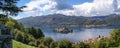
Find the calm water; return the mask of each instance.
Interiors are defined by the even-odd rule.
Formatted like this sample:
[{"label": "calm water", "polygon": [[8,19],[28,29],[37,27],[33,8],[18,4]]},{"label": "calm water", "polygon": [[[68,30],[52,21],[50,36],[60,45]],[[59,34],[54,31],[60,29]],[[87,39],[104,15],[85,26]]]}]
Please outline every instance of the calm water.
[{"label": "calm water", "polygon": [[68,28],[73,29],[73,32],[71,33],[59,33],[52,31],[57,27],[49,27],[51,26],[47,27],[43,26],[45,27],[38,27],[41,28],[44,33],[44,34],[46,37],[50,37],[54,39],[56,41],[62,40],[63,39],[67,39],[73,42],[83,41],[84,40],[88,38],[92,38],[97,37],[100,35],[101,36],[109,36],[111,31],[116,28],[114,27],[103,27],[99,28],[101,27],[97,28],[82,28],[78,26],[76,27],[70,27]]}]

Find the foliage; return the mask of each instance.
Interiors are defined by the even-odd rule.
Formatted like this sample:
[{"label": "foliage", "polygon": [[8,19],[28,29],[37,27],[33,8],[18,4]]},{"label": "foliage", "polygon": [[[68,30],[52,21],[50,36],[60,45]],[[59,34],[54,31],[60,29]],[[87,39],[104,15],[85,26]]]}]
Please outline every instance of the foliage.
[{"label": "foliage", "polygon": [[0,0],[0,11],[1,11],[6,14],[9,15],[7,14],[12,15],[16,15],[20,12],[23,10],[20,10],[26,6],[19,7],[15,4],[20,0]]},{"label": "foliage", "polygon": [[120,45],[120,29],[116,29],[111,32],[111,37],[110,35],[111,39],[112,40],[113,40],[115,44],[113,45],[118,46]]},{"label": "foliage", "polygon": [[102,39],[97,42],[95,42],[95,46],[94,44],[95,48],[109,48],[109,44],[108,44],[107,40]]},{"label": "foliage", "polygon": [[30,42],[35,40],[35,39],[32,35],[28,34],[27,34],[16,29],[14,31],[14,39],[16,40],[24,43],[27,44]]},{"label": "foliage", "polygon": [[41,30],[33,27],[29,27],[31,28],[25,28],[25,32],[29,34],[31,34],[37,39],[38,39],[42,37],[44,37],[44,35]]},{"label": "foliage", "polygon": [[44,45],[49,47],[49,46],[53,41],[53,39],[49,37],[45,37],[41,39],[40,38],[40,43]]},{"label": "foliage", "polygon": [[15,25],[14,22],[10,21],[7,21],[6,24],[6,26],[11,27],[13,27]]},{"label": "foliage", "polygon": [[86,43],[82,42],[78,42],[78,43],[73,44],[73,48],[90,48],[90,46]]},{"label": "foliage", "polygon": [[48,48],[48,47],[42,44],[41,44],[37,47],[40,48]]},{"label": "foliage", "polygon": [[61,48],[72,48],[72,43],[68,40],[64,40],[66,39],[62,40],[59,42],[58,43],[58,47]]},{"label": "foliage", "polygon": [[18,41],[23,42],[24,40],[23,41],[24,37],[24,33],[16,29],[14,31],[14,39]]},{"label": "foliage", "polygon": [[51,48],[57,48],[58,42],[51,42],[50,47]]},{"label": "foliage", "polygon": [[[38,39],[42,39],[40,38],[44,37],[44,35],[42,31],[40,29],[32,27],[26,28],[20,23],[17,21],[11,18],[7,18],[6,22],[5,23],[6,26],[11,27],[13,28],[13,32],[14,38],[13,39],[17,41],[22,42],[22,43],[32,45],[32,46],[38,46],[38,44],[36,45],[36,42],[34,42]],[[1,19],[1,18],[0,17],[0,19]]]}]

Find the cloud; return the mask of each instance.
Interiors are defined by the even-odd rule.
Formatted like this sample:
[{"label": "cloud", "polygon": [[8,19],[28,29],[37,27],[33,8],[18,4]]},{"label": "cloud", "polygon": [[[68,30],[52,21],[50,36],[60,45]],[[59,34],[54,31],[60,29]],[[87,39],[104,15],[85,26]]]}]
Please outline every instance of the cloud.
[{"label": "cloud", "polygon": [[33,0],[26,4],[27,8],[22,9],[25,11],[27,11],[40,10],[41,11],[48,10],[52,8],[55,8],[53,7],[57,4],[56,3],[49,0]]},{"label": "cloud", "polygon": [[72,6],[72,5],[67,4],[67,0],[53,0],[57,3],[56,8],[56,9],[60,10],[69,9],[73,9]]},{"label": "cloud", "polygon": [[66,2],[70,0],[31,0],[30,2],[26,4],[27,8],[23,9],[26,13],[27,14],[35,15],[36,14],[42,15],[49,14],[59,13],[60,14],[68,15],[83,16],[99,16],[106,15],[114,13],[119,13],[120,11],[120,0],[93,0],[93,2],[86,2],[82,4],[75,5],[71,5]]},{"label": "cloud", "polygon": [[94,1],[90,3],[88,2],[78,5],[74,5],[72,6],[76,9],[74,10],[76,14],[77,13],[76,15],[91,16],[102,15],[104,15],[111,14],[114,10],[113,4],[114,4],[113,0],[94,0]]},{"label": "cloud", "polygon": [[25,5],[28,7],[22,10],[28,11],[35,10],[37,10],[38,9],[42,11],[48,10],[52,9],[51,10],[55,9],[54,10],[56,9],[59,10],[67,9],[71,9],[73,7],[65,2],[67,1],[65,0],[33,0]]}]

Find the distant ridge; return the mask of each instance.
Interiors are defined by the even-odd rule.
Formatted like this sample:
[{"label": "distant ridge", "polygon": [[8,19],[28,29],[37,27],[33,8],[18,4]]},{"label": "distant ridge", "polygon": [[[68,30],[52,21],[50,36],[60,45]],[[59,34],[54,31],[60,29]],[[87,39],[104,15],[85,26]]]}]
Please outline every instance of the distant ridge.
[{"label": "distant ridge", "polygon": [[33,26],[46,25],[104,25],[102,24],[107,25],[120,25],[120,15],[116,14],[112,14],[104,16],[95,16],[91,17],[77,16],[70,16],[59,14],[52,14],[48,15],[38,16],[33,17],[29,17],[17,20],[20,22],[24,24],[25,25]]}]

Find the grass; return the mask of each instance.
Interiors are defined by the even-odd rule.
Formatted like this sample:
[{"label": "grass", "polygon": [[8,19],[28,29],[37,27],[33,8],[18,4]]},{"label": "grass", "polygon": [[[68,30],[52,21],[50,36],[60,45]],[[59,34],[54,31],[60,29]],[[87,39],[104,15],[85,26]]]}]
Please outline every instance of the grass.
[{"label": "grass", "polygon": [[31,46],[21,43],[17,41],[13,40],[13,48],[37,48],[32,46]]}]

